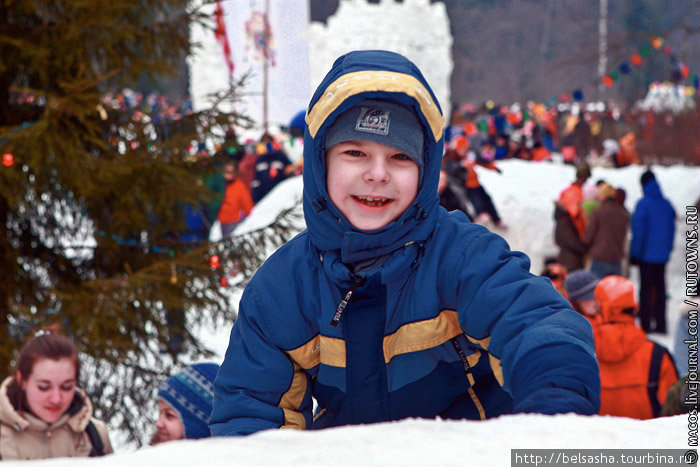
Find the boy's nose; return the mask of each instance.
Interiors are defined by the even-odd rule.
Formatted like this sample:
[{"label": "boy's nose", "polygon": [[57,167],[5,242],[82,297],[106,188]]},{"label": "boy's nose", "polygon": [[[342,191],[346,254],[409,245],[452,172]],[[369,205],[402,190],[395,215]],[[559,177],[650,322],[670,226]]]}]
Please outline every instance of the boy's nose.
[{"label": "boy's nose", "polygon": [[370,161],[367,169],[365,173],[365,181],[381,182],[385,182],[389,180],[389,174],[387,166],[385,160],[377,160],[373,161]]}]

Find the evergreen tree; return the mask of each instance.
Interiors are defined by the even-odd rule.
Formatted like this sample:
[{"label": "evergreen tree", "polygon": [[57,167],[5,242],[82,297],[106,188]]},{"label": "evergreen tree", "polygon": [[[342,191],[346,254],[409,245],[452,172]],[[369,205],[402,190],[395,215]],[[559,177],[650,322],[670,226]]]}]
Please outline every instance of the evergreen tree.
[{"label": "evergreen tree", "polygon": [[[58,322],[83,352],[85,385],[96,406],[98,416],[127,431],[130,441],[143,441],[148,415],[155,414],[155,387],[182,363],[212,356],[192,332],[196,326],[222,324],[229,327],[235,318],[230,290],[241,286],[259,264],[261,252],[284,242],[295,228],[292,213],[285,213],[273,227],[215,244],[182,241],[184,206],[215,202],[215,196],[202,181],[216,169],[215,161],[193,159],[189,146],[208,138],[211,144],[224,129],[246,120],[241,116],[212,109],[183,116],[180,120],[163,125],[126,106],[114,108],[102,97],[145,76],[166,77],[176,72],[192,49],[187,28],[194,21],[214,24],[185,0],[112,0],[108,2],[75,0],[0,0],[0,155],[0,251],[0,377],[8,376],[15,353],[26,339],[42,325]],[[232,83],[231,92],[217,97],[231,106],[238,83]],[[226,274],[231,284],[221,287]]]}]

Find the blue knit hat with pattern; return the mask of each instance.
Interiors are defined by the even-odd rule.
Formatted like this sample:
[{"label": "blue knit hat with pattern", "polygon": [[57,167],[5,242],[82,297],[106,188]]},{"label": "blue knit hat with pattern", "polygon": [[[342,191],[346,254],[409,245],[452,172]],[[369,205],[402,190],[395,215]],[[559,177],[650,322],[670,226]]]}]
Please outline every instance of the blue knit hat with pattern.
[{"label": "blue knit hat with pattern", "polygon": [[579,269],[580,270],[571,271],[567,276],[565,280],[565,286],[567,294],[570,300],[574,301],[589,300],[595,299],[594,290],[599,281],[599,277],[587,270]]},{"label": "blue knit hat with pattern", "polygon": [[184,439],[194,439],[204,438],[211,436],[208,424],[212,409],[214,395],[213,388],[213,383],[219,369],[219,365],[215,363],[199,363],[191,366],[167,379],[160,387],[157,396],[170,405],[177,413],[184,427]]}]

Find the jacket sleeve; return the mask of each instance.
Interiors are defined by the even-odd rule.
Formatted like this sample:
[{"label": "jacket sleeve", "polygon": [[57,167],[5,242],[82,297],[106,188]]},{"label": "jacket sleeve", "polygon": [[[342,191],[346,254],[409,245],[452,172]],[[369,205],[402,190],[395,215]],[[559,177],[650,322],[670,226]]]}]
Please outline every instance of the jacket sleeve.
[{"label": "jacket sleeve", "polygon": [[555,243],[559,246],[584,255],[587,251],[587,247],[579,237],[577,229],[570,218],[557,221],[555,228]]},{"label": "jacket sleeve", "polygon": [[289,355],[274,343],[274,325],[266,317],[264,306],[270,306],[260,299],[251,281],[242,295],[238,318],[232,329],[229,344],[222,364],[214,383],[214,396],[213,408],[209,424],[212,436],[246,435],[262,430],[281,427],[304,428],[309,425],[311,416],[311,399],[307,376],[298,365],[294,364]]},{"label": "jacket sleeve", "polygon": [[647,217],[648,215],[646,205],[642,199],[638,203],[631,217],[631,232],[632,234],[630,246],[630,257],[641,259],[644,252],[644,246],[647,233]]},{"label": "jacket sleeve", "polygon": [[584,235],[583,243],[587,248],[591,247],[598,234],[600,220],[600,213],[601,212],[597,211],[592,213]]},{"label": "jacket sleeve", "polygon": [[242,207],[246,217],[249,215],[254,205],[250,192],[247,187],[243,186],[240,194]]},{"label": "jacket sleeve", "polygon": [[484,230],[463,243],[463,255],[454,265],[449,277],[458,278],[456,297],[461,328],[473,342],[477,343],[489,353],[492,369],[498,381],[513,398],[515,412],[533,412],[549,414],[572,412],[583,414],[596,414],[600,404],[600,381],[591,325],[586,319],[574,311],[563,297],[552,286],[547,279],[529,274],[529,259],[522,253],[510,251],[505,240]]}]

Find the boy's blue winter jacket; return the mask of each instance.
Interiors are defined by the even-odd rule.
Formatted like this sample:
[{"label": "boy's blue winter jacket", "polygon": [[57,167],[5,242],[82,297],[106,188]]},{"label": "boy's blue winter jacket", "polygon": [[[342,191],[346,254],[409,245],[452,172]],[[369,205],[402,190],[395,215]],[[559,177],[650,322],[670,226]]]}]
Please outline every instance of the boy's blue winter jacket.
[{"label": "boy's blue winter jacket", "polygon": [[[464,214],[448,213],[438,205],[437,185],[442,156],[443,118],[437,101],[418,69],[402,56],[385,51],[360,51],[341,56],[314,94],[307,112],[304,147],[304,212],[308,228],[274,253],[255,274],[243,294],[224,361],[215,382],[215,402],[209,425],[213,435],[241,435],[278,427],[314,428],[402,419],[408,417],[482,419],[512,412],[595,414],[598,410],[600,384],[590,323],[575,312],[547,280],[530,274],[527,256],[510,250],[503,239],[480,226],[470,224]],[[354,103],[369,98],[394,100],[415,109],[425,129],[424,176],[416,201],[398,220],[377,231],[360,231],[352,227],[329,200],[325,185],[324,135],[331,122]],[[347,266],[377,258],[376,265],[364,274],[353,274]],[[312,398],[319,404],[314,416]]]},{"label": "boy's blue winter jacket", "polygon": [[651,179],[642,186],[643,196],[637,203],[631,219],[631,228],[632,238],[630,244],[630,256],[642,262],[656,264],[663,264],[668,262],[673,247],[675,231],[675,220],[676,214],[674,208],[663,195],[656,179]]}]

